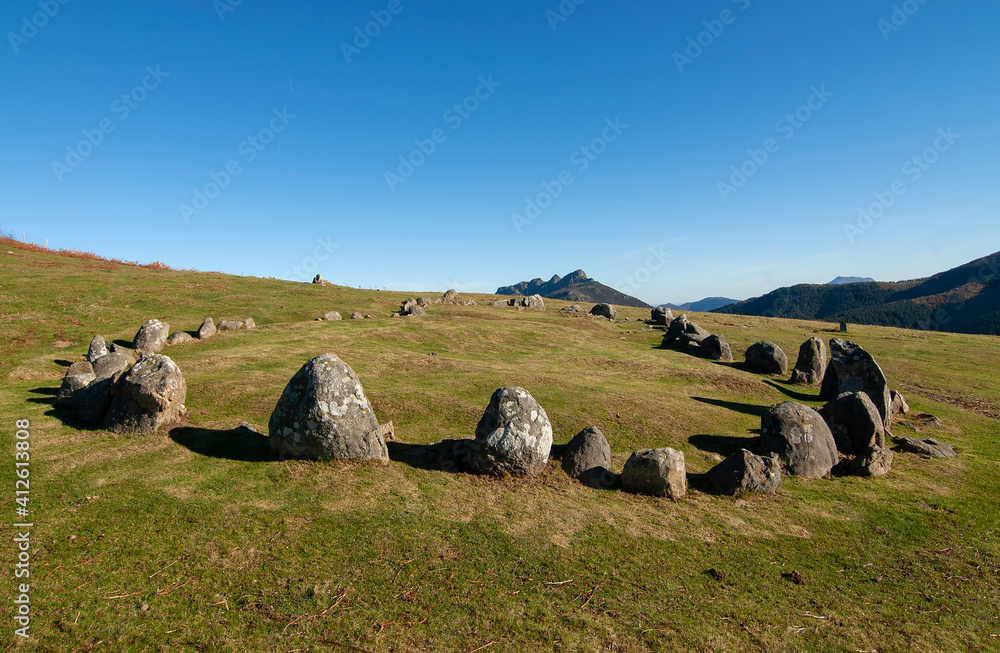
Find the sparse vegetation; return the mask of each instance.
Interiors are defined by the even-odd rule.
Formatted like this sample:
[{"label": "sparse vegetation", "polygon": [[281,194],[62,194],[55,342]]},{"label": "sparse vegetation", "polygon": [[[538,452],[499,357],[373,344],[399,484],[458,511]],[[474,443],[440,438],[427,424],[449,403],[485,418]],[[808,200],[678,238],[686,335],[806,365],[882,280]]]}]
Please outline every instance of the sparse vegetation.
[{"label": "sparse vegetation", "polygon": [[[874,355],[916,412],[934,413],[945,426],[932,435],[957,446],[959,458],[931,461],[900,453],[888,478],[786,479],[775,497],[726,498],[708,495],[699,475],[757,435],[762,407],[792,398],[816,407],[818,391],[658,347],[663,333],[635,323],[649,311],[619,307],[619,323],[563,313],[555,300],[542,312],[485,307],[489,297],[472,295],[481,306],[430,306],[426,317],[389,319],[408,295],[142,267],[6,244],[14,253],[0,257],[0,333],[4,451],[13,451],[15,418],[32,423],[32,640],[5,648],[44,651],[481,651],[983,651],[1000,649],[1000,514],[996,509],[1000,452],[1000,342],[994,337],[852,326],[850,336]],[[611,443],[614,472],[636,448],[668,446],[685,452],[693,491],[682,502],[590,489],[568,478],[554,462],[540,478],[525,480],[475,477],[433,470],[418,445],[472,434],[492,391],[505,384],[526,387],[547,411],[559,443],[591,424],[600,427]],[[74,429],[53,412],[52,399],[67,364],[81,359],[93,334],[126,343],[148,317],[169,321],[172,329],[194,330],[206,318],[254,317],[259,328],[166,349],[188,380],[186,423],[171,432],[140,438]],[[380,420],[394,421],[389,467],[273,460],[263,433],[283,386],[306,360],[333,351],[356,370]],[[753,342],[771,340],[791,354],[809,336],[831,337],[826,323],[700,313],[696,321],[727,339],[738,362]],[[372,320],[313,321],[329,311],[372,313]],[[11,456],[3,487],[14,488]]]}]

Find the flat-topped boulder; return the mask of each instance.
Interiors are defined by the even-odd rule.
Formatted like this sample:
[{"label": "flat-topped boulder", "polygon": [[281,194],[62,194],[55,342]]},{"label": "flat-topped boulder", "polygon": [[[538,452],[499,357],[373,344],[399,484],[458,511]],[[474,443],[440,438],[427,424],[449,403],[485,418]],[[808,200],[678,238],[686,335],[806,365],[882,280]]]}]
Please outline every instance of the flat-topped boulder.
[{"label": "flat-topped boulder", "polygon": [[269,421],[269,431],[271,448],[278,458],[317,459],[329,459],[388,463],[388,453],[379,423],[357,376],[347,364],[332,353],[325,353],[310,360],[294,375],[283,390]]},{"label": "flat-topped boulder", "polygon": [[104,421],[105,428],[111,432],[141,435],[152,434],[165,426],[179,422],[185,414],[186,383],[179,367],[167,356],[153,354],[144,356],[110,388],[111,403]]},{"label": "flat-topped boulder", "polygon": [[710,470],[707,474],[708,481],[717,493],[732,496],[739,496],[745,493],[775,494],[782,480],[780,460],[775,456],[757,456],[744,448],[728,457]]},{"label": "flat-topped boulder", "polygon": [[687,495],[687,481],[685,459],[683,452],[668,448],[659,448],[634,451],[626,462],[620,477],[622,489],[628,492],[679,499]]}]

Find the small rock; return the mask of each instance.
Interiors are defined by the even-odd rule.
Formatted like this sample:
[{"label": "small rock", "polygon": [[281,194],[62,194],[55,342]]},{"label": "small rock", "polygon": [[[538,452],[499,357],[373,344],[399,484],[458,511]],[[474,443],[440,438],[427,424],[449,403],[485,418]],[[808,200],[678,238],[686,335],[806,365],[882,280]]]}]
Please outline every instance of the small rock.
[{"label": "small rock", "polygon": [[341,315],[336,311],[329,311],[321,318],[325,321],[341,321],[342,319]]},{"label": "small rock", "polygon": [[591,487],[606,488],[612,481],[612,475],[609,470],[611,463],[611,450],[606,438],[602,432],[596,427],[587,427],[575,436],[562,450],[562,468],[570,476]]},{"label": "small rock", "polygon": [[115,354],[115,353],[120,354],[125,357],[125,359],[130,366],[136,363],[137,359],[133,351],[124,347],[120,346],[116,344],[112,344],[110,353]]},{"label": "small rock", "polygon": [[194,338],[186,332],[175,332],[168,337],[166,344],[171,346],[175,345],[188,343],[194,341]]},{"label": "small rock", "polygon": [[244,328],[248,330],[252,330],[256,327],[256,323],[252,317],[248,317],[243,320]]},{"label": "small rock", "polygon": [[748,492],[756,492],[762,494],[775,494],[781,482],[781,463],[776,457],[767,457],[757,456],[744,448],[728,457],[710,470],[707,474],[708,479],[715,491],[721,494],[737,497]]},{"label": "small rock", "polygon": [[905,414],[909,412],[910,408],[902,394],[895,390],[890,390],[890,415],[894,417],[899,414]]},{"label": "small rock", "polygon": [[916,438],[908,437],[898,437],[894,439],[901,450],[917,454],[934,457],[953,458],[957,456],[956,452],[953,446],[938,441],[930,438],[921,440]]},{"label": "small rock", "polygon": [[228,332],[235,332],[244,329],[245,323],[241,320],[221,320],[217,326],[217,331]]},{"label": "small rock", "polygon": [[806,582],[803,576],[798,571],[794,571],[782,574],[782,578],[783,578],[798,585],[806,585]]},{"label": "small rock", "polygon": [[676,499],[683,498],[687,493],[687,480],[684,453],[670,448],[660,448],[634,451],[625,464],[620,478],[622,489],[628,492],[648,494]]},{"label": "small rock", "polygon": [[207,317],[198,329],[197,334],[198,339],[204,339],[213,336],[217,333],[217,329],[211,317]]}]

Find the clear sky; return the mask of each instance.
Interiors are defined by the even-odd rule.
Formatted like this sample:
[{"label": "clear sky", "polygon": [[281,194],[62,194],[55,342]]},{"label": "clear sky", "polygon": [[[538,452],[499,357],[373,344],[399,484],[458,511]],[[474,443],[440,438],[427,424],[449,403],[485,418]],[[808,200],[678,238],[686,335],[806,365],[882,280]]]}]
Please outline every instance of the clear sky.
[{"label": "clear sky", "polygon": [[850,0],[820,3],[783,0],[654,1],[549,0],[497,3],[402,0],[319,2],[6,0],[0,10],[0,115],[4,129],[0,160],[0,229],[41,244],[178,267],[290,279],[319,273],[336,284],[404,290],[492,292],[497,286],[582,269],[599,280],[652,303],[689,301],[713,294],[745,299],[794,282],[824,283],[841,274],[896,280],[924,276],[1000,250],[1000,4],[990,0]]}]

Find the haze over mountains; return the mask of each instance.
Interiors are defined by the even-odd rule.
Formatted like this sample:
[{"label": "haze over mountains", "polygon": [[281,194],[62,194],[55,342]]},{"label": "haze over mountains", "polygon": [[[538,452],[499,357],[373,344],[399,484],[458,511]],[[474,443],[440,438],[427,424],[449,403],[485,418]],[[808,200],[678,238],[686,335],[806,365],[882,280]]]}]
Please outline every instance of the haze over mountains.
[{"label": "haze over mountains", "polygon": [[591,278],[582,270],[578,269],[564,277],[555,274],[549,281],[544,281],[540,278],[520,282],[511,286],[504,286],[497,289],[496,294],[516,296],[528,296],[536,294],[546,298],[585,303],[608,303],[619,306],[650,307],[647,303],[603,284]]},{"label": "haze over mountains", "polygon": [[720,313],[848,322],[927,330],[1000,335],[1000,252],[926,278],[900,282],[867,282],[818,285],[804,284],[780,288],[763,296],[716,309]]}]

